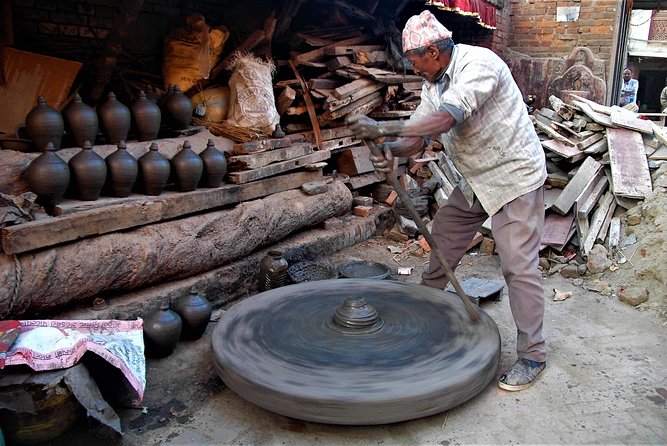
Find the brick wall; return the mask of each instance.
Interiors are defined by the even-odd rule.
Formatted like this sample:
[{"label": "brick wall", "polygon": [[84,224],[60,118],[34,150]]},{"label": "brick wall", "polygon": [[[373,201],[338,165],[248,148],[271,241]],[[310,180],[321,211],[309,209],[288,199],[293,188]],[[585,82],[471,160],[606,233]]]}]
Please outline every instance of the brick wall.
[{"label": "brick wall", "polygon": [[[508,46],[515,51],[534,57],[565,57],[576,47],[581,46],[588,47],[600,59],[606,61],[608,67],[611,60],[612,37],[615,24],[617,0],[581,0],[577,1],[557,0],[509,0],[511,11],[511,20]],[[557,22],[556,17],[557,7],[567,7],[570,6],[580,6],[579,20],[571,22]]]}]

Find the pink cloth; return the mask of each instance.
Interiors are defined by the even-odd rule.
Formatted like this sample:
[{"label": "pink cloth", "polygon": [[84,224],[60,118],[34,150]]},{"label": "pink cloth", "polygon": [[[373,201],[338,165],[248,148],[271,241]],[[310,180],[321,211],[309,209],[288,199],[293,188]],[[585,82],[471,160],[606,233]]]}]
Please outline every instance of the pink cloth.
[{"label": "pink cloth", "polygon": [[402,33],[403,49],[404,53],[411,50],[424,47],[435,42],[452,37],[452,33],[445,26],[440,23],[430,11],[424,11],[417,16],[413,16],[407,21]]}]

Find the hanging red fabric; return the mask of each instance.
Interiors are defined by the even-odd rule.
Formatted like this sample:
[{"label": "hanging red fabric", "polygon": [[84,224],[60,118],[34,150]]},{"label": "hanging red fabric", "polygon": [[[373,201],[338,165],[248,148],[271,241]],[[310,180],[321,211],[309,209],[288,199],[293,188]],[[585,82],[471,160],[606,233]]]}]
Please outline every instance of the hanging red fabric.
[{"label": "hanging red fabric", "polygon": [[496,25],[496,9],[494,5],[484,0],[426,0],[426,6],[435,6],[440,9],[455,12],[464,15],[476,17],[481,26],[492,29],[495,29]]}]

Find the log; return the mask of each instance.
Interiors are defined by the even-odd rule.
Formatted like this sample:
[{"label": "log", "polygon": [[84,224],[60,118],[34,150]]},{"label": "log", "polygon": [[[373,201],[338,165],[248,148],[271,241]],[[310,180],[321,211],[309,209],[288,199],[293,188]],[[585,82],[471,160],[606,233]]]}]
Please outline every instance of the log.
[{"label": "log", "polygon": [[[170,158],[178,152],[182,146],[184,141],[188,140],[191,144],[193,152],[200,153],[206,148],[207,141],[211,139],[219,150],[226,150],[230,145],[229,140],[213,135],[208,129],[203,129],[198,133],[185,137],[168,138],[144,142],[135,141],[127,142],[127,151],[137,159],[148,151],[151,143],[156,142],[159,152],[165,157]],[[29,186],[24,174],[32,160],[38,157],[41,153],[26,153],[9,150],[0,150],[0,172],[4,172],[0,177],[0,192],[13,195],[19,195],[29,190]],[[117,149],[117,145],[97,145],[92,149],[101,156],[105,157]],[[82,149],[79,148],[67,148],[55,152],[66,162]]]},{"label": "log", "polygon": [[112,233],[26,254],[13,255],[0,254],[0,279],[4,285],[0,290],[0,315],[13,318],[38,315],[97,296],[140,289],[147,286],[198,275],[248,255],[258,248],[272,244],[302,228],[310,227],[349,210],[352,202],[352,195],[346,185],[339,181],[333,181],[326,192],[315,196],[309,196],[297,189],[273,195],[269,198],[243,203],[234,208],[146,226],[129,231]]}]

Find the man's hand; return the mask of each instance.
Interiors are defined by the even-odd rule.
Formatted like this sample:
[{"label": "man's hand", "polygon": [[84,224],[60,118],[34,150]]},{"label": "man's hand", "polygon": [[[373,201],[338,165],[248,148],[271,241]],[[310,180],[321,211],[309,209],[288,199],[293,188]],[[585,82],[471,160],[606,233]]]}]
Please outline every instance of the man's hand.
[{"label": "man's hand", "polygon": [[387,174],[391,172],[393,167],[394,161],[393,163],[394,158],[391,150],[389,146],[385,144],[382,144],[378,146],[385,156],[376,156],[371,154],[369,157],[376,171],[382,173]]},{"label": "man's hand", "polygon": [[351,115],[346,119],[346,123],[352,130],[356,137],[366,140],[374,140],[381,136],[384,136],[381,131],[380,124],[376,121],[364,115]]}]

